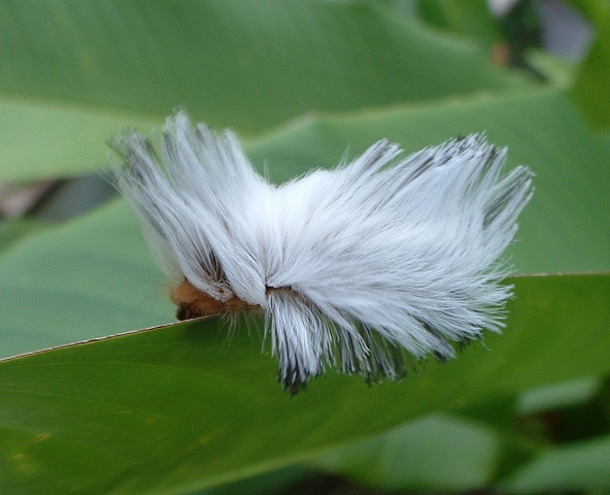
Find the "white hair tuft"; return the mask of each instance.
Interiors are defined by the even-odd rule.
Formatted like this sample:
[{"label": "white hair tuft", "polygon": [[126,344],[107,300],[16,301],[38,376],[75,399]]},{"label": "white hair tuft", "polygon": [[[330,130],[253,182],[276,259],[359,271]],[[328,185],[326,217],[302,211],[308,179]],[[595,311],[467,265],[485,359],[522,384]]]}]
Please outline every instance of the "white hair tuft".
[{"label": "white hair tuft", "polygon": [[409,354],[419,359],[431,353],[441,360],[456,356],[453,344],[481,338],[483,330],[499,331],[503,325],[503,309],[512,287],[500,283],[509,270],[499,257],[515,236],[517,217],[530,198],[532,173],[522,166],[502,176],[506,152],[488,144],[482,135],[472,135],[407,155],[397,146],[383,139],[369,148],[361,157],[332,171],[318,170],[280,186],[272,185],[254,170],[231,131],[216,134],[201,123],[194,128],[184,112],[167,119],[159,154],[149,141],[133,130],[116,137],[113,144],[125,163],[113,165],[117,185],[141,219],[151,249],[161,266],[177,285],[171,294],[181,318],[258,308],[264,312],[273,353],[279,357],[281,382],[294,392],[335,363],[346,373],[363,373],[368,380],[404,377]]}]

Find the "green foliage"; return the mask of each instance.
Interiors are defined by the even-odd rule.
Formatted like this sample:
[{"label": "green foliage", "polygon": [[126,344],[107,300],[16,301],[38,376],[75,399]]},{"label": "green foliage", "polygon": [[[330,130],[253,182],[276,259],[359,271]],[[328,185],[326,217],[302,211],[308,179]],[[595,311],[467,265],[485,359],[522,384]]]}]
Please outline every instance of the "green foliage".
[{"label": "green foliage", "polygon": [[[321,469],[379,489],[459,492],[480,489],[524,493],[566,489],[579,493],[609,489],[610,390],[603,378],[610,372],[610,195],[610,139],[592,129],[588,119],[607,127],[607,2],[576,2],[597,25],[599,36],[582,65],[570,70],[547,54],[538,55],[537,73],[553,76],[537,83],[522,70],[498,68],[491,61],[496,46],[506,46],[502,25],[485,12],[485,3],[456,0],[386,1],[265,0],[254,2],[214,0],[159,3],[60,0],[56,2],[12,1],[0,3],[0,180],[11,182],[82,176],[107,167],[106,141],[122,126],[157,127],[176,106],[215,126],[232,126],[243,137],[248,155],[278,183],[318,166],[333,167],[345,153],[353,157],[382,136],[397,141],[409,152],[463,133],[486,131],[490,140],[509,149],[509,167],[525,162],[537,173],[535,197],[522,216],[519,239],[509,253],[519,273],[506,331],[467,348],[457,360],[443,365],[429,362],[401,382],[368,387],[358,378],[334,374],[313,381],[308,391],[291,399],[276,382],[276,362],[263,342],[261,322],[238,326],[229,338],[224,323],[215,319],[174,324],[165,281],[148,254],[135,218],[120,199],[63,224],[48,225],[31,218],[0,223],[0,355],[9,358],[0,362],[0,492],[4,494],[59,493],[180,493],[216,486],[209,493],[274,493]],[[114,334],[162,324],[170,325],[108,337]],[[566,87],[571,71],[576,73],[574,86]]]},{"label": "green foliage", "polygon": [[337,449],[314,460],[313,465],[332,472],[342,472],[362,482],[395,490],[408,486],[423,490],[433,487],[442,490],[467,490],[488,484],[491,479],[503,445],[498,433],[483,425],[449,416],[430,415],[364,441]]},{"label": "green foliage", "polygon": [[[491,335],[485,340],[489,350],[473,344],[455,361],[442,365],[431,363],[401,383],[367,387],[362,380],[332,373],[313,382],[307,392],[292,398],[275,382],[276,362],[260,352],[260,324],[248,335],[242,328],[227,342],[223,322],[218,318],[167,326],[40,352],[0,363],[0,429],[3,435],[3,467],[0,471],[0,486],[17,487],[24,493],[40,491],[44,486],[45,493],[140,492],[186,489],[227,480],[312,457],[318,451],[385,430],[407,420],[438,410],[448,411],[510,397],[524,389],[581,376],[610,371],[607,350],[610,345],[610,275],[516,277],[516,299],[510,307],[509,329],[504,336]],[[440,486],[465,487],[490,479],[498,452],[493,433],[462,427],[448,420],[434,423],[435,435],[416,427],[391,438],[390,464],[372,466],[366,454],[362,460],[392,487],[413,481],[433,483],[431,449],[443,445],[436,462],[452,462],[455,477],[446,472]],[[418,447],[419,469],[406,471],[401,467],[408,458],[391,452],[407,450],[412,441]],[[481,457],[470,472],[462,473],[466,460],[459,450],[471,445]],[[377,439],[371,446],[360,447],[372,455],[386,449]],[[586,305],[592,315],[584,322],[579,309]],[[572,328],[579,324],[579,342],[574,343]],[[358,450],[346,449],[348,459],[357,457]],[[565,361],[565,347],[571,346],[571,361]],[[365,471],[353,462],[351,468],[364,475]]]},{"label": "green foliage", "polygon": [[595,41],[586,59],[580,68],[574,89],[574,96],[593,123],[599,127],[607,129],[610,127],[610,87],[608,83],[610,79],[610,10],[598,27],[599,31]]}]

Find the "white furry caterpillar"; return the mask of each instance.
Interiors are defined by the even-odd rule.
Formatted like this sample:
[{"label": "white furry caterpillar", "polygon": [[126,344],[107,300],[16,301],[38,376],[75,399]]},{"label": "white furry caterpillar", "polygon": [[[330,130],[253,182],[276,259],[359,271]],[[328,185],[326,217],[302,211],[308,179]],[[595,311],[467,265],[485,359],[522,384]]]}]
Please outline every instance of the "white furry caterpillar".
[{"label": "white furry caterpillar", "polygon": [[141,218],[149,244],[161,267],[177,283],[171,291],[179,319],[258,308],[264,312],[273,353],[279,357],[281,383],[294,392],[338,361],[344,373],[363,373],[368,380],[404,377],[408,353],[419,359],[432,352],[439,360],[456,356],[452,343],[481,338],[483,330],[500,331],[503,308],[512,288],[500,284],[508,269],[497,259],[516,234],[516,219],[531,196],[531,171],[521,166],[501,178],[506,153],[491,146],[478,134],[405,156],[399,147],[382,139],[360,157],[331,171],[317,170],[278,187],[271,184],[254,170],[231,131],[218,135],[201,123],[194,128],[185,114],[180,113],[166,120],[160,158],[149,141],[133,130],[114,139],[113,145],[126,163],[113,165],[117,186]]}]

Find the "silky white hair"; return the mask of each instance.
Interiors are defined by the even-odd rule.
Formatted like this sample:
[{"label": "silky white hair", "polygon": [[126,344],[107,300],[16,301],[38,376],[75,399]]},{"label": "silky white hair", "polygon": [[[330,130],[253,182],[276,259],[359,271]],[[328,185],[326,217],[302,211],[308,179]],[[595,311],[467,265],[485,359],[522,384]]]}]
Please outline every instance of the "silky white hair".
[{"label": "silky white hair", "polygon": [[159,154],[149,140],[133,130],[120,134],[112,143],[125,164],[112,164],[116,183],[139,217],[152,252],[165,272],[177,282],[184,280],[220,302],[234,297],[265,310],[265,331],[271,338],[272,353],[279,357],[280,381],[294,392],[330,366],[338,365],[344,373],[361,373],[369,380],[403,378],[410,360],[422,358],[431,353],[441,360],[455,357],[455,344],[481,338],[483,330],[498,331],[503,327],[503,308],[513,289],[500,283],[510,270],[499,257],[513,239],[517,229],[516,219],[530,198],[532,172],[521,166],[502,176],[506,150],[489,145],[481,134],[460,138],[406,156],[398,146],[382,139],[349,164],[342,163],[334,170],[317,170],[279,186],[271,184],[251,166],[232,131],[216,134],[203,124],[193,126],[184,112],[167,118]]}]

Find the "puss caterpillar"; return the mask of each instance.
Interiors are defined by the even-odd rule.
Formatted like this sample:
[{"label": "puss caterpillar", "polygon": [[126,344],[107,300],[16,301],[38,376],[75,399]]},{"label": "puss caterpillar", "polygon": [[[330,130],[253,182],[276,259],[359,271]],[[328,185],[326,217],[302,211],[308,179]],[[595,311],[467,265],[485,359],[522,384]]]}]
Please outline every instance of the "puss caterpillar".
[{"label": "puss caterpillar", "polygon": [[120,134],[112,143],[124,162],[113,165],[116,184],[140,218],[150,248],[162,269],[175,281],[170,296],[178,308],[178,319],[217,314],[257,311],[265,315],[265,332],[270,335],[273,354],[279,358],[279,377],[284,386],[294,392],[334,365],[346,373],[362,373],[367,380],[396,379],[404,376],[409,355],[417,359],[433,354],[440,359],[454,358],[456,352],[453,344],[480,338],[484,330],[499,331],[503,326],[503,310],[512,288],[500,283],[510,270],[499,257],[515,236],[518,216],[530,198],[532,173],[522,165],[503,176],[506,150],[498,150],[478,134],[454,140],[406,156],[397,145],[381,139],[358,158],[333,170],[316,170],[279,186],[271,184],[251,166],[232,131],[216,134],[202,123],[194,126],[183,112],[167,118],[159,154],[148,140],[134,130]]}]

